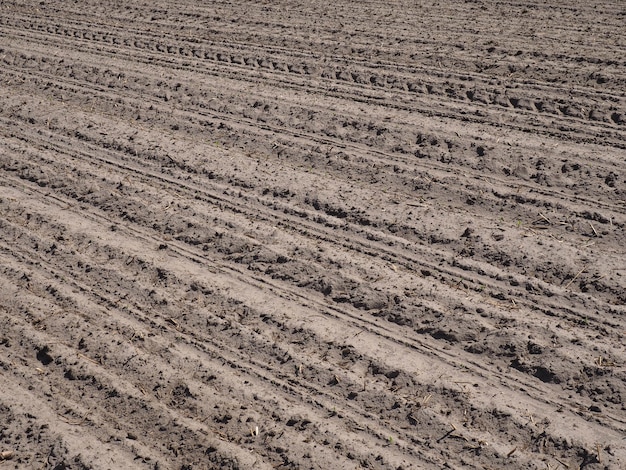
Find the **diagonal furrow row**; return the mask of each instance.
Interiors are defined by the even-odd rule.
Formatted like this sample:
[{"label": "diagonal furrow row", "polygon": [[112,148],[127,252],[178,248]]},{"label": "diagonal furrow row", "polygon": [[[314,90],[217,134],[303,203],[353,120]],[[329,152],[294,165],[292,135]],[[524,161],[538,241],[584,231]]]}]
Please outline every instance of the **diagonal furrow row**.
[{"label": "diagonal furrow row", "polygon": [[95,2],[0,2],[0,429],[2,464],[8,468],[372,468],[623,468],[626,457],[625,281],[626,189],[623,169],[626,116],[624,44],[618,31],[626,11],[619,2],[604,0],[579,6],[564,1],[474,2],[301,2]]}]

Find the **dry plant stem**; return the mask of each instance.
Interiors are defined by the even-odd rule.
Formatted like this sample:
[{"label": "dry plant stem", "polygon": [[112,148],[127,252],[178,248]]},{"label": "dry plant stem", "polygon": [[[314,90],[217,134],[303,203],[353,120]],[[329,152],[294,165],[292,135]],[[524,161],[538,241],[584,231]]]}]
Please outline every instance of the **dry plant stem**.
[{"label": "dry plant stem", "polygon": [[583,267],[568,283],[565,287],[564,289],[567,289],[583,272],[586,268],[587,267]]},{"label": "dry plant stem", "polygon": [[99,362],[81,353],[77,353],[77,357],[78,356],[88,361],[93,363],[94,364],[100,364]]},{"label": "dry plant stem", "polygon": [[567,469],[571,468],[570,467],[569,465],[559,459],[555,457],[555,461],[556,459],[558,463],[562,465]]}]

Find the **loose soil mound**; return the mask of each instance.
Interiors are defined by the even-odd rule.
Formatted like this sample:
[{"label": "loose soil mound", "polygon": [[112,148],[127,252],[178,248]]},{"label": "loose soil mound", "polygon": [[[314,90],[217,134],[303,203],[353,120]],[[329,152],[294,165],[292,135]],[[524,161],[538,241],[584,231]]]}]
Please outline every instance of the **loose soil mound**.
[{"label": "loose soil mound", "polygon": [[207,2],[159,0],[150,2],[0,1],[0,467],[66,469],[337,468],[626,469],[626,94],[625,8],[622,2],[356,1]]}]

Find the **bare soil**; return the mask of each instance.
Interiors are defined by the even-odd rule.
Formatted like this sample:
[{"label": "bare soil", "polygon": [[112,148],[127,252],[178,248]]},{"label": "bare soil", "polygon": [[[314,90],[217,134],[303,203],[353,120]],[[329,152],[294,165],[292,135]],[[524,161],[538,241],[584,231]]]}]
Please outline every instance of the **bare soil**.
[{"label": "bare soil", "polygon": [[622,1],[303,1],[19,1],[0,1],[0,469],[300,469],[625,469],[626,463],[626,7]]}]

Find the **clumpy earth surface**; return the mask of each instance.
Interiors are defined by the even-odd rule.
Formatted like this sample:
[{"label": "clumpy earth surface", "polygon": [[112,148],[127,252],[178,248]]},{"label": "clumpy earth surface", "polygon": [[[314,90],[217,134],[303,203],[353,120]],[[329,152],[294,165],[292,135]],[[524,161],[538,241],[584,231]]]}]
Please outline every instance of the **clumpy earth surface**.
[{"label": "clumpy earth surface", "polygon": [[626,469],[626,5],[620,1],[353,1],[94,1],[0,1],[0,468],[5,469],[511,469]]}]

